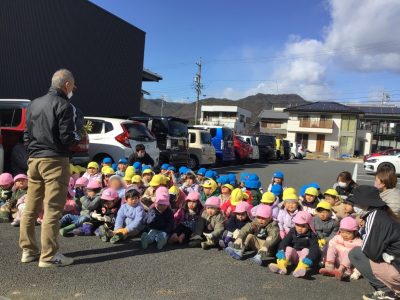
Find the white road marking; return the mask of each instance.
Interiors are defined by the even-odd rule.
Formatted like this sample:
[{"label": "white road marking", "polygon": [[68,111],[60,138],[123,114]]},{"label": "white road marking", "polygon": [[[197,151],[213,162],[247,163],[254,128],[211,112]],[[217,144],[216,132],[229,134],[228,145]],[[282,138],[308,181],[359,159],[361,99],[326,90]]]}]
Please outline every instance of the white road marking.
[{"label": "white road marking", "polygon": [[355,164],[353,173],[352,178],[356,183],[357,181],[357,176],[358,166],[359,165]]}]

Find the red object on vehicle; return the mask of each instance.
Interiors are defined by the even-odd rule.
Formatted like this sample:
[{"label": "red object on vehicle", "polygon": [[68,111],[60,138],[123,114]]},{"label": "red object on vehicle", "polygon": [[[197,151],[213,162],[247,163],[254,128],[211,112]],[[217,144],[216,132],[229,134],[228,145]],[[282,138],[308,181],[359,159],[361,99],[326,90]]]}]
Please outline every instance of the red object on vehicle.
[{"label": "red object on vehicle", "polygon": [[373,153],[366,155],[364,155],[364,159],[363,157],[364,162],[370,158],[373,157],[385,155],[395,155],[400,153],[400,149],[387,149],[385,150]]},{"label": "red object on vehicle", "polygon": [[234,149],[235,153],[240,160],[246,160],[250,158],[250,154],[252,153],[252,147],[241,138],[235,135],[234,133]]},{"label": "red object on vehicle", "polygon": [[115,137],[116,140],[124,146],[127,147],[131,148],[131,146],[129,142],[129,134],[127,130],[126,130],[124,126],[122,126],[123,132]]}]

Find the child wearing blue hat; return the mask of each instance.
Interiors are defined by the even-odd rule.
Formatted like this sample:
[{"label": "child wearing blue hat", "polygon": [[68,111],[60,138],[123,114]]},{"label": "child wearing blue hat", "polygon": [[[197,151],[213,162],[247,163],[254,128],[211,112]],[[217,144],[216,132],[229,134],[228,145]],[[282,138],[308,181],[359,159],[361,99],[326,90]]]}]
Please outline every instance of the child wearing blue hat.
[{"label": "child wearing blue hat", "polygon": [[199,183],[199,184],[203,184],[205,180],[205,175],[207,171],[207,169],[205,168],[200,168],[197,173],[196,176],[197,174],[197,179]]},{"label": "child wearing blue hat", "polygon": [[278,170],[276,170],[273,174],[270,185],[269,184],[268,189],[267,191],[271,192],[271,189],[273,185],[278,185],[282,186],[282,189],[285,189],[284,184],[284,173],[282,171]]},{"label": "child wearing blue hat", "polygon": [[169,169],[170,165],[166,163],[165,163],[161,165],[161,172],[159,173],[164,174],[166,174],[168,171],[168,167]]},{"label": "child wearing blue hat", "polygon": [[205,173],[205,177],[208,178],[215,180],[216,180],[216,179],[218,175],[219,174],[215,171],[211,170],[207,170]]},{"label": "child wearing blue hat", "polygon": [[123,177],[125,176],[125,172],[128,166],[128,162],[127,159],[123,158],[121,158],[118,162],[116,173],[116,175]]},{"label": "child wearing blue hat", "polygon": [[113,161],[112,160],[110,157],[105,157],[102,162],[102,167],[107,166],[111,167],[112,168]]},{"label": "child wearing blue hat", "polygon": [[135,173],[139,175],[141,175],[142,168],[142,164],[141,163],[137,161],[138,162],[134,162],[132,166],[135,168]]},{"label": "child wearing blue hat", "polygon": [[251,200],[251,204],[254,206],[259,205],[262,197],[262,194],[260,190],[261,186],[261,183],[258,176],[255,174],[249,174],[249,175],[246,181],[245,179],[245,186],[247,195],[248,193],[249,199],[249,203]]}]

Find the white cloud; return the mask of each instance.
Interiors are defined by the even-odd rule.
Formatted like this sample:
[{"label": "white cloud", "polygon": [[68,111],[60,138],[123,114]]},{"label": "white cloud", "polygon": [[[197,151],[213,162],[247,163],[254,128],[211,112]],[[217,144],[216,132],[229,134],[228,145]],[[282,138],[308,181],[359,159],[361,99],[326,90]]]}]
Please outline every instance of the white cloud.
[{"label": "white cloud", "polygon": [[[331,83],[327,77],[327,73],[331,65],[338,66],[344,70],[360,72],[374,72],[379,71],[400,72],[400,0],[329,0],[329,8],[332,19],[330,24],[324,30],[324,36],[321,40],[301,38],[297,36],[290,36],[284,49],[280,55],[282,59],[278,60],[271,77],[272,81],[278,81],[278,93],[297,93],[309,100],[325,100],[334,98]],[[274,93],[273,83],[265,82],[258,85],[254,88],[248,90],[245,94],[252,94],[260,92]]]}]

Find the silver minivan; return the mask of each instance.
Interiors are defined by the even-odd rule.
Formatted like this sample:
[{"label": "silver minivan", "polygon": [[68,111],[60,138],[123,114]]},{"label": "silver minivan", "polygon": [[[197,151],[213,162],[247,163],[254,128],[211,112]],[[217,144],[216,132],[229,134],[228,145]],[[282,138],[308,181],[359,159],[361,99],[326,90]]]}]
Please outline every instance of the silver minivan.
[{"label": "silver minivan", "polygon": [[194,128],[188,130],[189,136],[189,146],[188,150],[189,154],[189,158],[188,167],[191,169],[195,169],[199,167],[199,165],[207,165],[214,164],[216,160],[216,153],[211,141],[211,135],[208,130],[200,129],[192,129]]},{"label": "silver minivan", "polygon": [[250,159],[254,160],[258,160],[260,159],[259,148],[257,143],[256,138],[255,136],[245,135],[237,135],[241,137],[245,140],[245,141],[253,147],[253,151],[250,155]]}]

